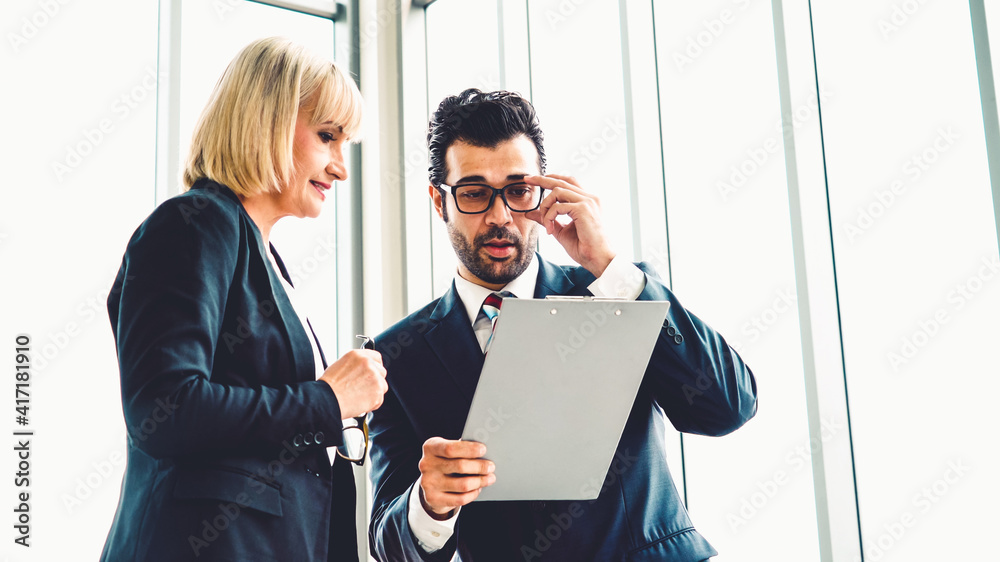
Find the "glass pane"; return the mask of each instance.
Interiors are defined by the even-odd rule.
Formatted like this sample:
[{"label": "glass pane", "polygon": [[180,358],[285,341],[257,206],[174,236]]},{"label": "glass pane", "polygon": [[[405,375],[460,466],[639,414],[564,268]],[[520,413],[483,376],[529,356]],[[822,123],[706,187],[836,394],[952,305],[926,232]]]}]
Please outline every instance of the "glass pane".
[{"label": "glass pane", "polygon": [[467,88],[478,88],[485,91],[500,89],[498,22],[497,0],[447,0],[433,3],[426,8],[426,18],[428,77],[427,85],[429,108],[432,112],[445,96],[456,94]]},{"label": "glass pane", "polygon": [[[436,1],[426,8],[428,120],[443,98],[473,87],[485,91],[500,89],[498,22],[497,0]],[[444,224],[427,201],[430,214],[433,262],[433,297],[439,296],[450,287],[458,263]],[[408,158],[407,164],[427,169],[425,146],[420,161],[411,163]],[[407,154],[419,152],[407,150]]]},{"label": "glass pane", "polygon": [[[684,436],[684,461],[689,505],[695,525],[720,552],[719,562],[774,559],[776,544],[800,561],[819,561],[819,555],[790,226],[771,10],[767,3],[727,2],[700,3],[654,3],[659,73],[660,104],[673,288],[685,306],[722,333],[747,362],[757,377],[760,401],[758,415],[735,433],[721,438]],[[792,100],[804,119],[817,120],[815,99]],[[837,429],[846,440],[846,428]]]},{"label": "glass pane", "polygon": [[[619,9],[616,2],[596,2],[571,5],[572,13],[566,16],[568,3],[558,0],[529,2],[532,99],[545,135],[547,172],[575,176],[583,189],[598,196],[601,200],[605,231],[613,248],[625,258],[633,259],[631,208],[629,191],[621,44],[619,37]],[[540,239],[540,254],[550,261],[563,264],[574,264],[554,237],[542,235]]]},{"label": "glass pane", "polygon": [[996,427],[993,398],[1000,390],[994,350],[1000,334],[996,319],[1000,304],[1000,272],[968,4],[849,0],[813,2],[819,80],[837,96],[824,106],[824,136],[832,222],[865,560],[906,561],[974,558],[993,550],[991,538],[1000,518],[985,507],[1000,499],[1000,458],[991,429]]}]

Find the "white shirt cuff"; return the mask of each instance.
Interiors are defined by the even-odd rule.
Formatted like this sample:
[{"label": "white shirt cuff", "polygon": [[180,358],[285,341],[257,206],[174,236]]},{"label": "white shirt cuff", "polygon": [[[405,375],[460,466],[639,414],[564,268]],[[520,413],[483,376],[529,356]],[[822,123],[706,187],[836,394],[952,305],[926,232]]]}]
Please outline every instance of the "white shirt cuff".
[{"label": "white shirt cuff", "polygon": [[458,507],[449,519],[441,521],[434,519],[426,512],[421,503],[419,495],[420,491],[421,478],[420,477],[410,489],[408,512],[408,521],[410,528],[420,547],[428,553],[432,553],[441,549],[453,535],[459,509]]},{"label": "white shirt cuff", "polygon": [[615,256],[601,276],[594,281],[588,288],[593,295],[599,297],[616,297],[631,300],[637,299],[644,289],[646,280],[645,275],[637,266],[621,256]]}]

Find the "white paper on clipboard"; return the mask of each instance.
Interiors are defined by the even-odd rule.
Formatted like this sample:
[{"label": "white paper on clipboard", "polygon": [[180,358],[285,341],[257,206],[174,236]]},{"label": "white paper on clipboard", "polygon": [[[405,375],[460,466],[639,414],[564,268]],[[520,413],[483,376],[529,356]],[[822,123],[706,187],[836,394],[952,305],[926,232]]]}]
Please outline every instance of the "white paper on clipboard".
[{"label": "white paper on clipboard", "polygon": [[552,299],[505,299],[461,438],[487,444],[487,458],[495,462],[496,483],[482,490],[476,501],[507,500],[584,500],[596,498],[616,450],[670,303],[663,301],[628,301],[577,297]]}]

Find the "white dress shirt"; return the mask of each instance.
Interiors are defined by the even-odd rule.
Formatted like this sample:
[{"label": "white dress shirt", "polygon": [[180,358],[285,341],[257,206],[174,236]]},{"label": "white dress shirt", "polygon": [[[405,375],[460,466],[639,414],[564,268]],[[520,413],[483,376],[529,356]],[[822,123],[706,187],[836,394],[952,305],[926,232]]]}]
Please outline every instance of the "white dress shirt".
[{"label": "white dress shirt", "polygon": [[[452,536],[460,508],[455,509],[448,519],[439,521],[431,517],[422,506],[419,495],[421,481],[419,477],[410,490],[408,506],[408,521],[412,532],[421,548],[430,553],[440,550]],[[635,300],[645,287],[645,276],[639,268],[627,260],[616,256],[600,277],[587,287],[594,296],[605,297],[619,297]],[[480,310],[487,296],[494,291],[466,280],[456,272],[454,280],[456,290],[467,312],[481,349],[484,349],[492,331],[492,323],[488,318],[480,317]],[[539,266],[537,259],[533,259],[524,272],[500,290],[512,293],[516,298],[530,298],[534,296]]]}]

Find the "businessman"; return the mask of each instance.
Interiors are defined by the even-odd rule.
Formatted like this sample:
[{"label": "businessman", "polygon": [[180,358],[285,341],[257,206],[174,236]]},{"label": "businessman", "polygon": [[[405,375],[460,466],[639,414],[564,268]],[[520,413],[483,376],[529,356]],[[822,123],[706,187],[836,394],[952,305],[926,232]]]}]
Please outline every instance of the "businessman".
[{"label": "businessman", "polygon": [[[431,120],[428,135],[431,200],[438,215],[445,223],[459,263],[451,290],[378,336],[374,345],[383,354],[389,388],[382,407],[371,416],[372,476],[375,493],[369,536],[372,553],[380,560],[451,560],[457,553],[463,561],[555,560],[559,561],[654,560],[697,562],[718,554],[693,527],[668,471],[664,437],[666,418],[680,431],[704,435],[725,435],[740,427],[756,413],[756,384],[750,369],[720,335],[686,310],[648,265],[617,257],[602,228],[599,201],[569,176],[547,175],[541,131],[532,105],[514,93],[469,90],[442,100]],[[460,439],[492,333],[492,322],[505,298],[543,298],[548,295],[596,295],[667,301],[671,304],[612,463],[597,498],[591,501],[471,502],[497,478],[485,444]],[[554,237],[579,266],[554,266],[533,251],[541,232]],[[538,342],[524,341],[526,354]]]}]

